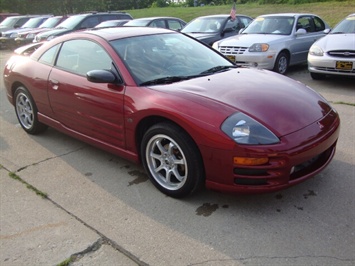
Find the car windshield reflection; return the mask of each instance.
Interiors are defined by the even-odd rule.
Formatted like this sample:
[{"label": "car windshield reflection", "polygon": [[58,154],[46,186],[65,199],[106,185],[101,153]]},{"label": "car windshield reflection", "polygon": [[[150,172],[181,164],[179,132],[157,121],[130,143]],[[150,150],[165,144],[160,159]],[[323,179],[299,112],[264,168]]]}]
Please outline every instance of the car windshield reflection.
[{"label": "car windshield reflection", "polygon": [[193,78],[200,76],[204,76],[227,70],[234,65],[217,53],[186,36],[178,33],[169,33],[156,35],[133,37],[111,41],[111,44],[126,65],[137,84],[142,85],[166,84]]},{"label": "car windshield reflection", "polygon": [[245,31],[243,31],[243,34],[267,34],[286,35],[290,35],[292,30],[292,27],[294,23],[294,18],[292,17],[287,17],[282,16],[278,17],[260,17],[256,19],[247,27]]}]

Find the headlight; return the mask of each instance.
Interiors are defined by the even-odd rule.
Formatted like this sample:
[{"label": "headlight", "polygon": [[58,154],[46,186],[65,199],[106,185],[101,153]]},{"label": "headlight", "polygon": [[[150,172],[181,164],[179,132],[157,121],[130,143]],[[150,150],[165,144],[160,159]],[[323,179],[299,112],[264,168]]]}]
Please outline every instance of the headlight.
[{"label": "headlight", "polygon": [[274,135],[271,131],[261,124],[252,118],[248,116],[243,113],[239,112],[234,114],[226,119],[223,123],[221,129],[225,133],[236,142],[239,144],[247,144],[254,145],[263,144],[263,145],[267,144],[271,144],[278,143],[279,141],[278,137]]},{"label": "headlight", "polygon": [[265,43],[257,43],[253,44],[249,49],[249,52],[265,52],[269,49],[269,45]]},{"label": "headlight", "polygon": [[49,41],[55,38],[57,36],[51,35],[53,36],[49,36],[47,39],[47,41]]},{"label": "headlight", "polygon": [[323,51],[319,46],[314,45],[312,46],[311,47],[309,51],[309,54],[317,56],[323,56],[324,52]]},{"label": "headlight", "polygon": [[18,35],[18,33],[12,33],[10,36],[10,38],[16,38]]},{"label": "headlight", "polygon": [[213,42],[212,48],[216,50],[218,50],[218,44],[216,41],[214,44]]},{"label": "headlight", "polygon": [[34,39],[34,38],[36,34],[32,33],[30,33],[25,37],[28,39]]}]

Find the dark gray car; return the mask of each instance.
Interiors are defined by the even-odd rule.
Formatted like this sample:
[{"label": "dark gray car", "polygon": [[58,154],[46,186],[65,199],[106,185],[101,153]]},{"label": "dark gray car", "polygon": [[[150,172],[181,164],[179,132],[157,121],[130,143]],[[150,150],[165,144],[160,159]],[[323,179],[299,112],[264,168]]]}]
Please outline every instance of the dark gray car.
[{"label": "dark gray car", "polygon": [[249,25],[253,19],[249,16],[238,14],[236,15],[236,19],[232,20],[230,14],[223,14],[219,15],[214,15],[204,16],[196,18],[188,23],[181,31],[211,46],[216,41],[238,34],[239,30]]}]

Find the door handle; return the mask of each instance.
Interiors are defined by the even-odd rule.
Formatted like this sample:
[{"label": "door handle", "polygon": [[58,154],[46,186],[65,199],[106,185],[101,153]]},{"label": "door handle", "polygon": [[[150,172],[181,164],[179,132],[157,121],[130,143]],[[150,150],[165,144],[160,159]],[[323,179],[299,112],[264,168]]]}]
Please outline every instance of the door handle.
[{"label": "door handle", "polygon": [[51,79],[48,81],[50,82],[52,87],[54,90],[58,90],[59,85],[59,81]]}]

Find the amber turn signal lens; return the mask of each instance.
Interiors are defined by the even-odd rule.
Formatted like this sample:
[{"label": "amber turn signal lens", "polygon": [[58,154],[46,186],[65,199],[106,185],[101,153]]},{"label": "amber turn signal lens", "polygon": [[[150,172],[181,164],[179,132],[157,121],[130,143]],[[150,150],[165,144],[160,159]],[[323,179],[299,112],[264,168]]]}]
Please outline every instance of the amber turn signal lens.
[{"label": "amber turn signal lens", "polygon": [[268,162],[268,158],[267,157],[263,158],[258,158],[240,157],[234,157],[234,164],[241,165],[262,165]]}]

